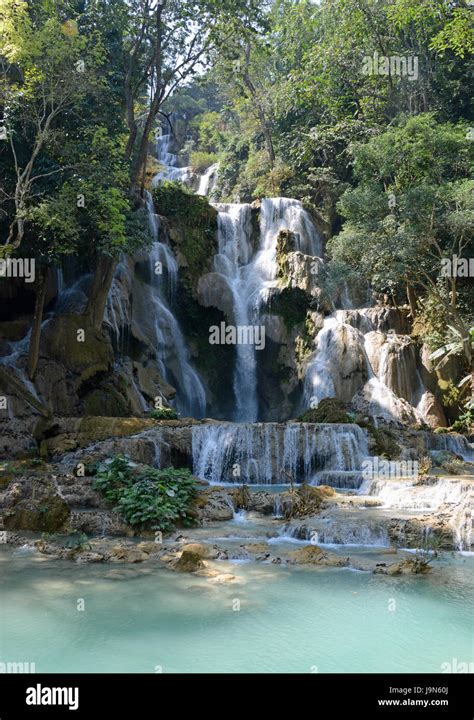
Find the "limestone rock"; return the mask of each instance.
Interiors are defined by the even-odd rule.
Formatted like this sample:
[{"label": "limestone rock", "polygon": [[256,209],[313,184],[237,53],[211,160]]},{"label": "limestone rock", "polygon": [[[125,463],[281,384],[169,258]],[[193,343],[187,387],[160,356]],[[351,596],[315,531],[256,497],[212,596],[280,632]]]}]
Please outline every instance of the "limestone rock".
[{"label": "limestone rock", "polygon": [[293,551],[289,554],[292,561],[297,564],[308,564],[326,566],[333,566],[344,567],[349,564],[349,558],[343,558],[333,553],[329,553],[323,550],[318,545],[308,545]]},{"label": "limestone rock", "polygon": [[194,555],[198,556],[202,559],[206,559],[211,557],[215,555],[210,546],[202,543],[190,543],[183,546],[183,552],[190,553]]},{"label": "limestone rock", "polygon": [[214,307],[222,311],[229,321],[233,321],[233,304],[234,304],[232,292],[225,277],[221,273],[212,272],[204,275],[199,278],[197,287],[198,301],[204,307]]},{"label": "limestone rock", "polygon": [[447,427],[448,424],[441,404],[435,396],[427,390],[422,396],[421,400],[417,407],[417,409],[427,424],[432,428],[443,427]]},{"label": "limestone rock", "polygon": [[132,563],[137,563],[142,562],[148,560],[149,555],[141,550],[136,546],[132,546],[116,545],[112,550],[112,558],[120,561]]},{"label": "limestone rock", "polygon": [[187,550],[183,550],[181,557],[177,560],[173,566],[176,571],[183,572],[195,572],[203,568],[204,564],[201,555],[198,553]]}]

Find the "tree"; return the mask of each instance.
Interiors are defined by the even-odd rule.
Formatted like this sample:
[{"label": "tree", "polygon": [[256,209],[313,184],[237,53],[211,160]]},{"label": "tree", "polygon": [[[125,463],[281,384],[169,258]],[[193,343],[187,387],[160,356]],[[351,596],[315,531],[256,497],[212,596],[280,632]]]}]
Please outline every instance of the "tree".
[{"label": "tree", "polygon": [[[205,63],[209,55],[225,45],[229,38],[245,28],[258,26],[260,15],[257,0],[145,0],[134,0],[125,5],[125,22],[123,32],[123,53],[125,72],[123,87],[128,129],[128,136],[125,153],[126,159],[131,161],[130,194],[137,205],[144,193],[146,162],[151,131],[164,103],[183,84]],[[110,288],[116,267],[116,256],[112,254],[103,254],[98,257],[97,266],[87,309],[87,314],[96,327],[101,327],[103,316],[104,300]]]},{"label": "tree", "polygon": [[[0,201],[3,205],[13,203],[14,210],[3,250],[4,254],[10,254],[21,246],[30,209],[34,204],[34,191],[36,182],[53,174],[64,172],[64,166],[49,168],[39,167],[41,154],[53,137],[56,126],[63,116],[75,108],[97,79],[94,71],[100,59],[101,49],[97,36],[87,38],[78,34],[75,24],[60,23],[59,13],[65,4],[60,0],[55,1],[55,14],[47,13],[41,5],[35,12],[29,12],[28,4],[20,0],[10,3],[0,0],[0,27],[3,32],[3,45],[0,57],[0,79],[2,90],[3,122],[13,161],[15,181],[12,193],[3,190]],[[18,146],[23,139],[21,153]]]},{"label": "tree", "polygon": [[413,317],[417,313],[416,298],[420,292],[435,299],[436,313],[443,316],[446,328],[451,325],[464,340],[464,355],[469,368],[471,361],[471,345],[468,340],[473,308],[469,301],[467,280],[455,272],[443,273],[444,262],[455,256],[466,257],[473,252],[473,226],[474,208],[472,192],[474,185],[470,179],[472,164],[472,143],[468,140],[466,124],[438,123],[431,114],[423,114],[412,118],[402,118],[400,122],[366,143],[355,144],[352,148],[357,185],[347,190],[339,201],[339,211],[345,219],[342,231],[328,242],[328,249],[334,264],[342,263],[369,281],[374,289],[389,294],[395,302],[404,288],[408,288]]}]

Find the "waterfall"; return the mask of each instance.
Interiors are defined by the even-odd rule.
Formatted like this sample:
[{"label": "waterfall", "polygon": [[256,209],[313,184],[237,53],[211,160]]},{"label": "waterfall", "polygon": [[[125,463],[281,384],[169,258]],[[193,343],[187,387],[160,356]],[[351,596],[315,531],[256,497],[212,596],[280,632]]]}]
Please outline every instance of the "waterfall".
[{"label": "waterfall", "polygon": [[[231,320],[235,326],[244,327],[251,325],[251,299],[258,290],[258,285],[250,264],[252,252],[250,241],[250,206],[246,204],[216,205],[218,212],[218,252],[214,258],[214,270],[224,277],[232,295],[232,306],[233,316]],[[236,402],[235,421],[240,422],[253,422],[257,420],[258,411],[257,398],[257,382],[256,378],[257,366],[255,345],[236,343],[236,362],[233,386]]]},{"label": "waterfall", "polygon": [[312,361],[308,364],[305,375],[304,384],[304,402],[305,408],[309,408],[314,398],[318,401],[328,397],[336,397],[336,392],[332,376],[332,367],[330,355],[333,329],[337,326],[337,319],[331,316],[324,321],[323,327],[318,334],[317,339],[317,351]]},{"label": "waterfall", "polygon": [[323,326],[316,338],[316,347],[306,366],[303,397],[304,410],[327,397],[336,397],[345,402],[352,402],[360,412],[388,421],[402,421],[414,424],[423,421],[422,413],[417,409],[426,391],[416,365],[415,347],[408,336],[396,334],[390,325],[397,322],[397,316],[386,308],[364,308],[355,310],[337,310],[324,320]]},{"label": "waterfall", "polygon": [[216,423],[211,425],[192,427],[192,440],[193,471],[195,475],[212,483],[232,482],[255,484],[276,484],[287,483],[291,479],[296,482],[309,481],[318,482],[319,472],[325,472],[328,476],[332,472],[339,476],[360,470],[363,460],[368,454],[367,435],[358,425],[335,425],[300,423],[281,424],[277,423],[238,424],[234,423]]},{"label": "waterfall", "polygon": [[[260,312],[263,304],[270,297],[270,290],[276,286],[276,258],[278,233],[285,228],[294,233],[299,250],[313,256],[321,252],[320,239],[310,217],[299,201],[287,198],[266,198],[261,202],[259,247],[255,253],[251,241],[251,206],[247,204],[215,204],[218,214],[218,252],[214,258],[214,270],[225,279],[232,298],[232,322],[240,328],[261,323]],[[235,422],[255,422],[258,417],[257,382],[257,357],[255,345],[237,343],[236,348],[236,363],[233,386],[236,400]]]},{"label": "waterfall", "polygon": [[[147,191],[146,200],[150,229],[154,240],[150,257],[150,273],[153,280],[150,311],[153,313],[155,334],[154,343],[157,351],[159,371],[168,382],[176,382],[177,386],[176,406],[180,414],[199,418],[205,416],[206,400],[204,387],[197,373],[191,365],[183,334],[175,317],[168,303],[167,296],[173,297],[177,278],[177,263],[170,247],[159,240],[159,217],[155,214],[152,196]],[[164,267],[167,272],[167,285],[165,288],[163,273],[155,271]],[[170,368],[174,377],[170,379]]]},{"label": "waterfall", "polygon": [[212,192],[215,186],[217,179],[218,163],[210,166],[200,177],[198,188],[195,194],[202,196],[209,196]]}]

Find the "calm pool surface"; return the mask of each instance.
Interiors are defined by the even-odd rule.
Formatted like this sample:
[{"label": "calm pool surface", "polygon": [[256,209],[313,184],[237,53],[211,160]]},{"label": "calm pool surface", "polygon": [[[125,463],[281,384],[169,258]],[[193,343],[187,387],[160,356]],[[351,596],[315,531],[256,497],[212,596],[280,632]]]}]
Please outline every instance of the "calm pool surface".
[{"label": "calm pool surface", "polygon": [[324,672],[440,672],[443,662],[473,661],[473,625],[474,557],[455,556],[439,563],[431,576],[393,578],[343,569],[305,569],[266,565],[220,563],[223,572],[237,575],[237,582],[215,585],[206,578],[171,572],[156,566],[80,565],[33,555],[14,555],[10,548],[0,549],[1,587],[0,662],[35,662],[36,672],[221,672]]}]

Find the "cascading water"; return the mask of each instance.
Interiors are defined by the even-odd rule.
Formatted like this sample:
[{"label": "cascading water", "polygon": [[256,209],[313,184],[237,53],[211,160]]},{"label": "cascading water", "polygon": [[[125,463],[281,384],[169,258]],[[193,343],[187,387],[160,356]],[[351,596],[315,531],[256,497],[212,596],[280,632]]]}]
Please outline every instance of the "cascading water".
[{"label": "cascading water", "polygon": [[170,152],[170,148],[172,141],[172,136],[170,132],[167,134],[161,134],[157,137],[156,144],[156,152],[158,161],[163,165],[163,170],[156,174],[152,181],[153,187],[163,180],[187,182],[190,180],[191,170],[189,167],[178,167],[178,156]]},{"label": "cascading water", "polygon": [[332,339],[332,331],[337,325],[337,321],[335,317],[329,317],[324,322],[323,328],[320,331],[317,338],[317,351],[314,358],[308,366],[306,371],[304,385],[304,404],[307,408],[314,406],[314,399],[318,402],[325,398],[331,397],[335,397],[336,392],[332,376],[332,367],[329,353]]},{"label": "cascading water", "polygon": [[[259,324],[262,305],[269,299],[271,288],[276,287],[276,258],[278,233],[285,228],[294,234],[298,249],[308,255],[316,255],[321,252],[320,239],[308,213],[304,209],[299,201],[287,198],[266,198],[261,202],[260,223],[260,239],[257,251],[253,251],[251,240],[250,204],[215,204],[218,214],[218,235],[219,251],[214,260],[214,270],[224,278],[232,296],[232,321],[238,328]],[[257,386],[257,357],[255,344],[236,344],[236,365],[234,377],[234,390],[236,401],[235,421],[240,422],[255,422],[258,417]]]},{"label": "cascading water", "polygon": [[319,473],[324,472],[328,477],[333,473],[338,476],[358,471],[368,454],[367,435],[359,426],[346,424],[334,425],[298,423],[283,424],[273,423],[242,424],[220,423],[212,425],[194,426],[192,432],[193,471],[195,475],[212,483],[232,482],[256,484],[278,484],[294,481],[319,482]]},{"label": "cascading water", "polygon": [[416,366],[415,348],[409,336],[398,335],[387,327],[391,319],[382,309],[364,308],[355,310],[337,310],[327,318],[317,336],[315,350],[307,363],[304,381],[304,409],[311,407],[324,398],[337,397],[346,402],[352,401],[356,395],[365,407],[366,413],[386,421],[406,421],[414,424],[424,420],[420,407],[427,392]]},{"label": "cascading water", "polygon": [[210,196],[216,184],[218,168],[218,164],[216,163],[208,168],[200,177],[198,188],[196,192],[199,196]]},{"label": "cascading water", "polygon": [[474,444],[469,442],[465,436],[457,434],[445,433],[437,433],[425,432],[425,439],[428,450],[433,451],[443,451],[452,453],[459,456],[466,461],[474,462]]},{"label": "cascading water", "polygon": [[[150,229],[154,241],[150,258],[150,272],[153,279],[152,309],[154,314],[155,344],[158,355],[158,364],[160,372],[166,380],[176,382],[177,388],[176,406],[180,414],[200,418],[205,415],[206,401],[205,390],[197,373],[191,366],[184,338],[178,323],[168,303],[167,296],[173,298],[177,280],[177,264],[171,249],[168,245],[159,241],[159,219],[155,213],[151,194],[147,193],[146,200]],[[164,267],[167,274],[167,287],[164,286]],[[170,368],[174,377],[170,378]]]}]

